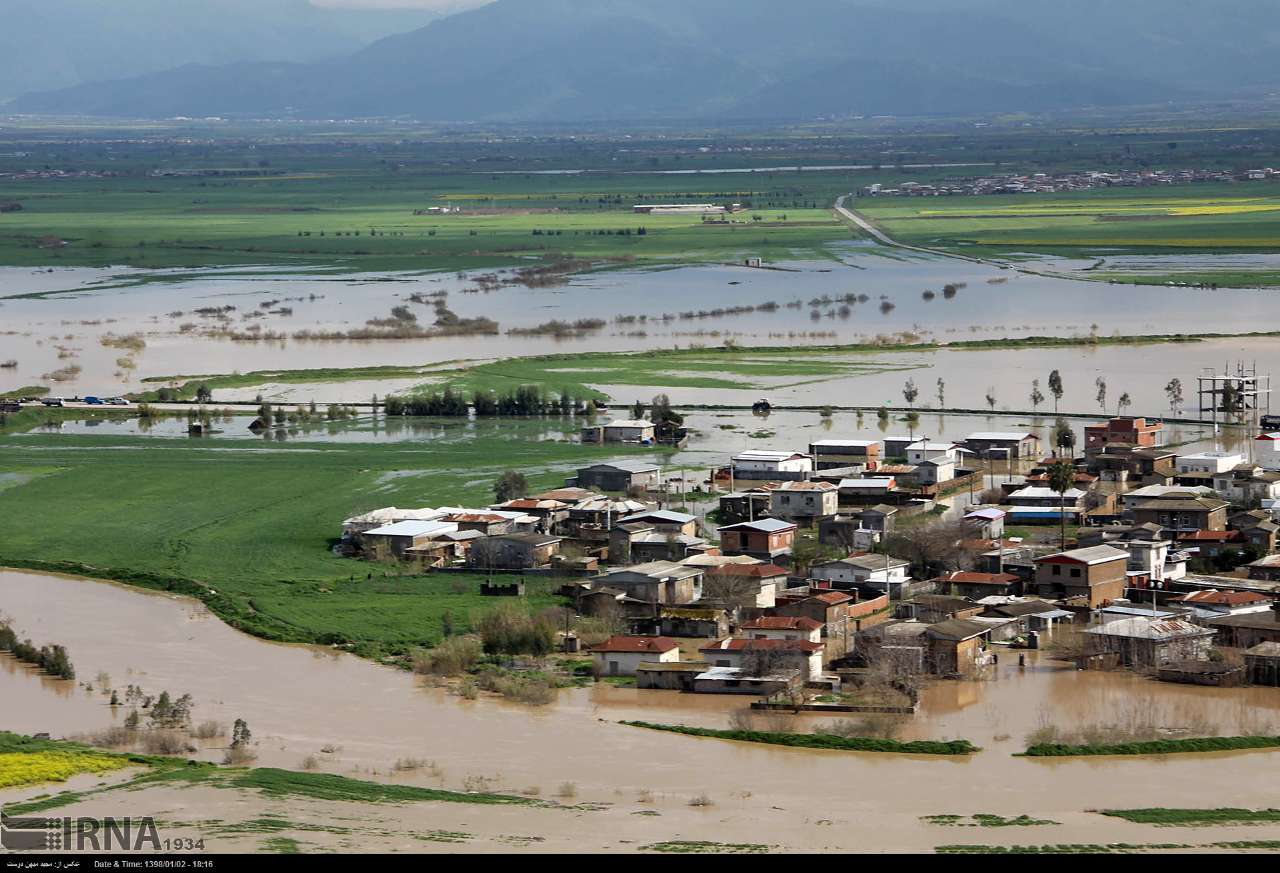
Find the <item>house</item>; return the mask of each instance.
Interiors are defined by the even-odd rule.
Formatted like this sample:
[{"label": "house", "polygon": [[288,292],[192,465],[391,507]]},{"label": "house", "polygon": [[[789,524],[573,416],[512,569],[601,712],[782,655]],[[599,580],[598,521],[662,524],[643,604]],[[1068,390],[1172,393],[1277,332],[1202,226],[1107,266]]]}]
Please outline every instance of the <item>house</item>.
[{"label": "house", "polygon": [[905,459],[907,455],[907,450],[909,446],[917,442],[917,438],[909,436],[906,437],[896,436],[886,437],[882,440],[884,448],[884,457],[887,459]]},{"label": "house", "polygon": [[1068,524],[1077,524],[1081,522],[1086,511],[1086,492],[1077,488],[1071,488],[1061,494],[1049,487],[1027,486],[1014,491],[1007,497],[1009,506],[1008,520],[1016,524],[1044,523],[1049,524],[1060,524],[1064,515]]},{"label": "house", "polygon": [[750,639],[791,640],[806,640],[817,643],[821,641],[824,623],[805,616],[763,616],[741,625],[738,635]]},{"label": "house", "polygon": [[603,496],[589,489],[569,486],[552,490],[531,496],[537,499],[557,500],[567,504],[571,507],[577,507],[588,501],[604,499]]},{"label": "house", "polygon": [[728,635],[730,626],[729,615],[727,610],[707,607],[680,606],[676,607],[663,607],[659,610],[657,622],[657,634],[661,636],[685,638],[707,638],[718,639]]},{"label": "house", "polygon": [[364,531],[359,537],[366,553],[375,556],[382,554],[398,558],[403,556],[407,549],[434,539],[443,534],[458,531],[458,526],[452,522],[436,521],[406,520]]},{"label": "house", "polygon": [[1212,475],[1212,486],[1219,496],[1236,505],[1251,506],[1260,505],[1263,500],[1273,501],[1280,497],[1280,472],[1263,470],[1260,466],[1245,463],[1237,466],[1231,470]]},{"label": "house", "polygon": [[684,534],[692,535],[697,533],[697,518],[693,515],[667,510],[645,510],[624,517],[618,520],[618,524],[648,524],[657,530],[665,533]]},{"label": "house", "polygon": [[732,476],[740,479],[792,481],[807,480],[813,469],[813,460],[809,455],[791,451],[749,450],[734,456],[731,460],[731,468]]},{"label": "house", "polygon": [[755,676],[743,670],[729,667],[718,666],[709,668],[695,676],[693,683],[693,691],[697,693],[729,693],[771,696],[786,690],[799,688],[802,682],[801,671],[797,669],[776,669],[763,676]]},{"label": "house", "polygon": [[889,594],[891,598],[896,599],[901,596],[902,588],[911,580],[908,574],[909,562],[887,555],[868,553],[814,564],[810,570],[810,577],[837,589],[848,589],[860,586],[868,586]]},{"label": "house", "polygon": [[942,457],[937,457],[920,461],[916,466],[915,482],[920,486],[936,485],[950,481],[956,478],[957,470],[957,463],[955,459]]},{"label": "house", "polygon": [[1186,533],[1194,531],[1221,531],[1226,529],[1228,503],[1215,497],[1204,497],[1183,493],[1172,492],[1163,499],[1146,500],[1128,513],[1136,524],[1149,523],[1160,525],[1166,535]]},{"label": "house", "polygon": [[1044,600],[1029,598],[1010,598],[1007,602],[989,605],[982,615],[1012,619],[1016,622],[1021,633],[1051,629],[1058,621],[1073,621],[1074,613],[1062,609],[1054,604]]},{"label": "house", "polygon": [[777,483],[766,483],[761,487],[720,495],[718,502],[719,518],[726,523],[754,520],[768,515],[770,508],[772,486],[776,488]]},{"label": "house", "polygon": [[959,619],[951,619],[926,626],[924,632],[927,649],[927,658],[932,671],[940,675],[970,675],[983,663],[983,642],[990,629],[987,624]]},{"label": "house", "polygon": [[631,636],[615,635],[604,642],[591,647],[594,674],[601,676],[635,676],[639,665],[646,662],[667,663],[679,660],[680,652],[679,645],[674,640],[662,637]]},{"label": "house", "polygon": [[1145,485],[1169,485],[1175,474],[1176,451],[1155,448],[1143,449],[1108,446],[1098,453],[1088,457],[1088,469],[1096,474],[1103,480],[1124,483],[1136,481]]},{"label": "house", "polygon": [[953,443],[939,442],[934,442],[924,439],[906,446],[906,462],[911,465],[920,465],[926,461],[940,459],[953,462],[957,461],[960,448]]},{"label": "house", "polygon": [[841,480],[838,486],[839,505],[878,505],[884,503],[887,496],[897,488],[897,482],[894,476],[878,476],[862,478],[846,478]]},{"label": "house", "polygon": [[1229,471],[1244,462],[1244,457],[1238,454],[1221,451],[1208,451],[1191,454],[1177,456],[1175,466],[1175,474],[1200,473],[1214,474]]},{"label": "house", "polygon": [[602,495],[595,495],[570,506],[568,510],[567,526],[570,531],[579,532],[585,527],[592,527],[607,531],[614,521],[650,508],[647,504],[635,500],[610,498]]},{"label": "house", "polygon": [[861,465],[873,470],[880,460],[881,444],[876,440],[841,440],[827,439],[810,443],[809,452],[813,459],[815,470],[822,470]]},{"label": "house", "polygon": [[1226,591],[1210,588],[1193,591],[1170,599],[1169,605],[1189,607],[1195,617],[1201,619],[1260,612],[1264,613],[1270,610],[1271,598],[1257,592],[1237,591]]},{"label": "house", "polygon": [[788,576],[787,570],[771,563],[724,563],[705,569],[703,599],[726,608],[749,606],[767,610],[775,606],[778,592],[786,588]]},{"label": "house", "polygon": [[960,443],[963,447],[981,458],[988,459],[1015,459],[1036,458],[1041,454],[1040,441],[1036,434],[1021,432],[978,432],[969,435]]},{"label": "house", "polygon": [[659,484],[660,472],[658,465],[640,461],[620,461],[595,464],[578,470],[576,477],[572,480],[578,487],[595,489],[612,492],[625,492],[633,488],[649,488]]},{"label": "house", "polygon": [[1208,659],[1215,631],[1175,618],[1131,617],[1116,620],[1083,630],[1088,638],[1085,650],[1085,658],[1107,655],[1114,656],[1120,665],[1132,667],[1157,667],[1173,661],[1200,661]]},{"label": "house", "polygon": [[[628,538],[629,560],[633,562],[671,561],[680,562],[693,555],[714,551],[715,547],[711,545],[703,538],[686,534],[649,530],[643,532],[635,533]],[[610,555],[614,554],[611,548]]]},{"label": "house", "polygon": [[[850,612],[856,602],[855,595],[838,591],[818,591],[811,589],[805,593],[779,597],[772,614],[782,616],[800,616],[809,618],[822,624],[824,628],[823,636],[840,638],[845,634],[849,624]],[[884,606],[888,605],[886,596]]]},{"label": "house", "polygon": [[526,569],[547,567],[558,551],[563,538],[544,534],[526,533],[516,533],[485,537],[474,541],[466,557],[469,566],[484,570],[507,569]]},{"label": "house", "polygon": [[370,511],[344,520],[342,528],[344,538],[357,539],[364,533],[380,527],[388,526],[404,521],[439,521],[446,513],[440,510],[431,508],[411,509],[402,509],[394,507],[388,507]]},{"label": "house", "polygon": [[1280,642],[1262,642],[1248,649],[1244,655],[1245,670],[1249,682],[1254,685],[1275,687],[1280,685]]},{"label": "house", "polygon": [[[568,504],[557,500],[542,498],[525,497],[511,500],[489,507],[496,512],[486,513],[464,513],[460,515],[490,516],[499,513],[508,514],[509,524],[507,529],[490,531],[494,533],[506,533],[515,528],[515,520],[510,514],[527,514],[540,520],[539,527],[545,532],[549,532],[568,518]],[[448,520],[454,520],[458,516],[448,516]]]},{"label": "house", "polygon": [[1239,531],[1244,541],[1262,553],[1271,553],[1277,550],[1280,528],[1268,510],[1261,509],[1238,513],[1229,517],[1228,522],[1232,529]]},{"label": "house", "polygon": [[444,516],[442,520],[448,522],[456,524],[459,530],[474,531],[486,536],[492,536],[507,533],[514,532],[516,526],[510,514],[494,512],[457,512]]},{"label": "house", "polygon": [[770,674],[776,670],[798,669],[805,680],[822,674],[824,644],[805,640],[773,639],[748,639],[735,637],[721,640],[699,649],[701,656],[714,667],[725,667],[745,671],[751,675]]},{"label": "house", "polygon": [[1273,601],[1270,612],[1256,612],[1205,619],[1204,624],[1215,631],[1219,645],[1249,649],[1266,642],[1280,643],[1280,601]]},{"label": "house", "polygon": [[1247,576],[1250,580],[1263,581],[1280,581],[1280,554],[1268,554],[1245,565]]},{"label": "house", "polygon": [[1163,424],[1138,417],[1116,417],[1104,423],[1084,426],[1084,447],[1086,455],[1099,454],[1109,447],[1135,449],[1154,448],[1163,444]]},{"label": "house", "polygon": [[581,439],[584,443],[592,442],[651,443],[655,441],[655,423],[644,420],[615,420],[602,425],[592,425],[582,428]]},{"label": "house", "polygon": [[811,525],[815,520],[836,515],[838,507],[839,489],[834,485],[826,482],[805,481],[784,483],[771,493],[771,516],[791,520]]},{"label": "house", "polygon": [[615,570],[596,577],[592,580],[593,588],[613,588],[622,590],[629,596],[637,600],[653,604],[674,605],[689,604],[701,598],[704,572],[702,568],[688,566],[667,561],[656,561]]},{"label": "house", "polygon": [[1091,610],[1124,596],[1126,586],[1129,552],[1111,546],[1104,545],[1066,551],[1035,559],[1035,583],[1040,596],[1061,599],[1084,596]]},{"label": "house", "polygon": [[1198,497],[1215,497],[1216,493],[1211,486],[1182,486],[1153,484],[1144,486],[1124,494],[1122,500],[1122,507],[1125,514],[1131,516],[1132,512],[1139,509],[1151,502],[1172,499],[1190,499]]},{"label": "house", "polygon": [[963,520],[971,536],[978,539],[998,539],[1003,537],[1005,521],[1007,513],[997,507],[982,507],[964,514]]},{"label": "house", "polygon": [[766,518],[719,527],[721,552],[726,555],[747,555],[767,561],[790,556],[797,527],[794,523],[772,518]]},{"label": "house", "polygon": [[646,661],[639,664],[636,669],[636,688],[641,689],[650,689],[692,692],[696,690],[694,683],[696,677],[707,670],[708,666],[705,662],[695,661],[684,661],[652,662]]},{"label": "house", "polygon": [[1017,576],[1010,573],[992,573],[968,571],[954,571],[932,579],[936,590],[957,596],[976,600],[984,597],[1019,595],[1022,591],[1024,582]]},{"label": "house", "polygon": [[940,622],[952,619],[968,619],[982,614],[987,607],[962,597],[940,594],[927,594],[916,596],[899,604],[897,610],[897,616],[901,618],[911,618],[928,623]]}]

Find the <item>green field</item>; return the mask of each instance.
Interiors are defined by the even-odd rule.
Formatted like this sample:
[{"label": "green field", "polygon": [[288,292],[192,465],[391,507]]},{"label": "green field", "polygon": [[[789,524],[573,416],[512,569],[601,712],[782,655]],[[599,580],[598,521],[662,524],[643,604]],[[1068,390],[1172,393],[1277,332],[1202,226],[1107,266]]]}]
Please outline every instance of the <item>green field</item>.
[{"label": "green field", "polygon": [[[22,211],[0,213],[0,264],[177,267],[254,265],[342,271],[476,269],[518,264],[533,258],[573,257],[636,265],[736,261],[749,253],[769,260],[830,259],[827,244],[851,239],[850,230],[829,211],[833,199],[852,184],[845,173],[753,173],[752,178],[606,174],[589,176],[500,175],[413,168],[330,151],[322,156],[292,153],[279,159],[279,175],[206,177],[146,175],[139,166],[118,177],[83,179],[0,179],[0,202],[18,202]],[[699,215],[634,215],[634,203],[672,202],[751,202],[755,208],[734,215],[728,224],[704,223]],[[462,212],[443,215],[414,214],[432,207],[455,207]],[[277,172],[265,167],[245,172]]]},{"label": "green field", "polygon": [[[445,611],[459,630],[493,602],[478,596],[478,576],[397,577],[393,568],[336,557],[330,551],[345,517],[381,506],[486,505],[492,501],[491,483],[505,468],[523,471],[534,488],[555,486],[582,464],[620,454],[544,438],[572,425],[549,419],[475,423],[447,420],[430,439],[392,443],[265,443],[211,439],[197,443],[144,437],[120,438],[33,434],[0,438],[0,517],[32,520],[13,527],[0,544],[0,565],[58,569],[197,594],[221,616],[244,630],[273,639],[352,643],[364,654],[376,656],[438,641]],[[549,582],[531,584],[532,607],[555,604]]]},{"label": "green field", "polygon": [[1272,183],[1258,182],[1245,184],[1195,184],[1137,189],[1121,188],[1050,194],[922,198],[890,197],[857,199],[851,205],[899,241],[973,255],[1005,255],[1033,251],[1083,257],[1104,256],[1122,248],[1126,253],[1274,252],[1280,229],[1280,193]]}]

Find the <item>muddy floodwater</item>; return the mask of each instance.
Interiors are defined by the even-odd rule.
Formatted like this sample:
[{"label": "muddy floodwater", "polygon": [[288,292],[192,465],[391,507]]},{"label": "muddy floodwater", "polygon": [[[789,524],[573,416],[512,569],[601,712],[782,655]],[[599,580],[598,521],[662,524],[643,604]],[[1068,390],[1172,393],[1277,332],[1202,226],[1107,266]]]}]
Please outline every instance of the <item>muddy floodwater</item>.
[{"label": "muddy floodwater", "polygon": [[[529,288],[515,283],[478,291],[477,274],[316,275],[265,269],[168,271],[160,281],[137,270],[0,268],[0,359],[17,363],[0,371],[0,390],[53,382],[55,393],[108,395],[140,387],[143,377],[282,369],[437,364],[455,360],[567,352],[636,350],[723,344],[786,346],[861,342],[902,335],[939,341],[1044,335],[1241,332],[1269,329],[1280,321],[1280,293],[1256,290],[1111,285],[850,243],[832,248],[837,260],[784,263],[780,269],[752,269],[729,265],[607,271],[573,276],[562,286]],[[1246,357],[1268,371],[1276,361],[1276,342],[1225,341],[1188,350],[1177,347],[1022,350],[982,353],[939,352],[890,362],[930,370],[918,378],[926,396],[937,375],[948,381],[951,405],[983,406],[986,389],[994,386],[1000,407],[1026,407],[1031,379],[1063,366],[1067,409],[1093,408],[1094,379],[1101,374],[1111,382],[1110,405],[1127,390],[1136,403],[1164,407],[1162,388],[1172,374],[1188,385],[1199,368]],[[440,295],[460,318],[488,317],[500,323],[501,336],[362,341],[295,339],[299,331],[346,331],[387,316],[393,307],[407,305],[425,327],[435,319],[430,295]],[[901,377],[891,372],[855,375],[837,389],[840,399],[881,401],[900,397]],[[531,327],[553,320],[600,319],[606,326],[577,338],[507,335],[507,329]],[[411,386],[412,380],[392,384],[324,385],[323,400],[354,400]],[[794,386],[777,391],[786,400],[807,401],[820,395],[810,387]],[[279,339],[250,342],[225,338],[254,328]],[[294,386],[280,391],[314,397],[318,388]],[[120,336],[138,337],[146,346],[115,343]],[[1052,268],[1070,271],[1080,264],[1051,262]],[[960,288],[953,296],[942,293],[948,283]]]},{"label": "muddy floodwater", "polygon": [[[1153,721],[1174,736],[1211,729],[1256,731],[1280,725],[1280,689],[1211,689],[1161,685],[1130,674],[1082,672],[1034,656],[1025,668],[1009,652],[988,682],[941,682],[930,687],[904,736],[936,739],[968,738],[984,750],[962,758],[822,752],[776,748],[650,732],[617,724],[621,718],[726,727],[745,700],[598,686],[564,691],[554,705],[532,708],[485,699],[466,701],[401,672],[320,648],[270,644],[225,626],[195,601],[93,581],[6,570],[0,573],[0,606],[25,636],[66,644],[84,682],[105,671],[113,686],[193,694],[196,721],[247,719],[258,742],[258,764],[296,769],[311,755],[325,771],[459,788],[480,776],[494,789],[552,791],[571,782],[577,801],[609,805],[598,813],[470,807],[446,804],[378,811],[379,824],[412,828],[453,826],[496,835],[541,834],[535,848],[634,847],[638,840],[699,839],[803,847],[918,850],[955,842],[1202,842],[1211,839],[1276,839],[1280,830],[1271,826],[1195,829],[1194,839],[1085,812],[1106,807],[1265,807],[1278,805],[1275,775],[1280,753],[1260,752],[1133,758],[1046,760],[1013,757],[1036,727]],[[65,736],[103,729],[124,719],[100,692],[41,676],[7,659],[0,659],[0,727]],[[183,793],[167,788],[130,794],[135,815],[141,802],[188,820],[216,817],[227,792]],[[923,815],[977,812],[1052,819],[1057,827],[959,833],[920,821]],[[394,763],[403,758],[429,759],[438,765],[434,775],[390,776]],[[331,814],[305,801],[292,814]],[[692,809],[687,801],[705,794],[714,804]],[[384,834],[370,841],[393,849],[397,838]],[[215,761],[222,751],[214,746],[199,753]]]}]

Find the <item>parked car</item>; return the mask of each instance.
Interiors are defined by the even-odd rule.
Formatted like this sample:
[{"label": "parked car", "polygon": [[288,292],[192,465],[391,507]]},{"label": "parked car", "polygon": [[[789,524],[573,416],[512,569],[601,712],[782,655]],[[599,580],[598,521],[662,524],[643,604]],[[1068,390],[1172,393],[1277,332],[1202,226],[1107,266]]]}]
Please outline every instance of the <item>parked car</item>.
[{"label": "parked car", "polygon": [[83,402],[89,405],[103,405],[103,400],[96,396],[86,396]]},{"label": "parked car", "polygon": [[107,404],[115,406],[121,406],[128,405],[128,401],[122,397],[113,397],[106,400]]},{"label": "parked car", "polygon": [[62,407],[66,405],[65,400],[60,397],[45,397],[41,399],[41,403],[47,407]]}]

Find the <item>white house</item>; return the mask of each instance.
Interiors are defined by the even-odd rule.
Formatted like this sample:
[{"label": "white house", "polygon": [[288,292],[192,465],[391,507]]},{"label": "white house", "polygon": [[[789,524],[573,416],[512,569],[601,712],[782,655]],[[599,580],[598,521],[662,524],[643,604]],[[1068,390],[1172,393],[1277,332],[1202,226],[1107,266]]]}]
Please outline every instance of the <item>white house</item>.
[{"label": "white house", "polygon": [[890,556],[878,554],[865,554],[814,564],[809,571],[812,579],[829,582],[835,587],[866,584],[895,596],[909,580],[908,572],[909,562]]},{"label": "white house", "polygon": [[634,676],[639,665],[645,663],[679,661],[679,645],[669,638],[618,635],[590,648],[593,658],[593,667],[597,675],[620,676]]},{"label": "white house", "polygon": [[791,451],[749,450],[732,457],[733,471],[739,474],[762,473],[808,473],[813,471],[813,460],[809,455]]},{"label": "white house", "polygon": [[1176,472],[1180,474],[1191,473],[1206,473],[1215,474],[1229,471],[1245,461],[1241,454],[1218,451],[1207,451],[1198,453],[1176,456]]},{"label": "white house", "polygon": [[833,516],[837,513],[839,493],[837,486],[828,482],[799,481],[784,483],[771,492],[771,513],[774,517],[795,520],[809,520]]},{"label": "white house", "polygon": [[761,659],[773,662],[772,667],[800,669],[804,679],[822,674],[823,643],[803,640],[726,638],[699,649],[704,660],[714,667],[719,667],[750,670],[754,660]]},{"label": "white house", "polygon": [[751,639],[805,640],[815,643],[821,642],[822,622],[803,616],[763,616],[740,626],[739,635]]},{"label": "white house", "polygon": [[918,465],[927,460],[942,458],[953,461],[957,461],[959,447],[952,443],[934,442],[922,440],[907,446],[906,457],[909,464]]}]

